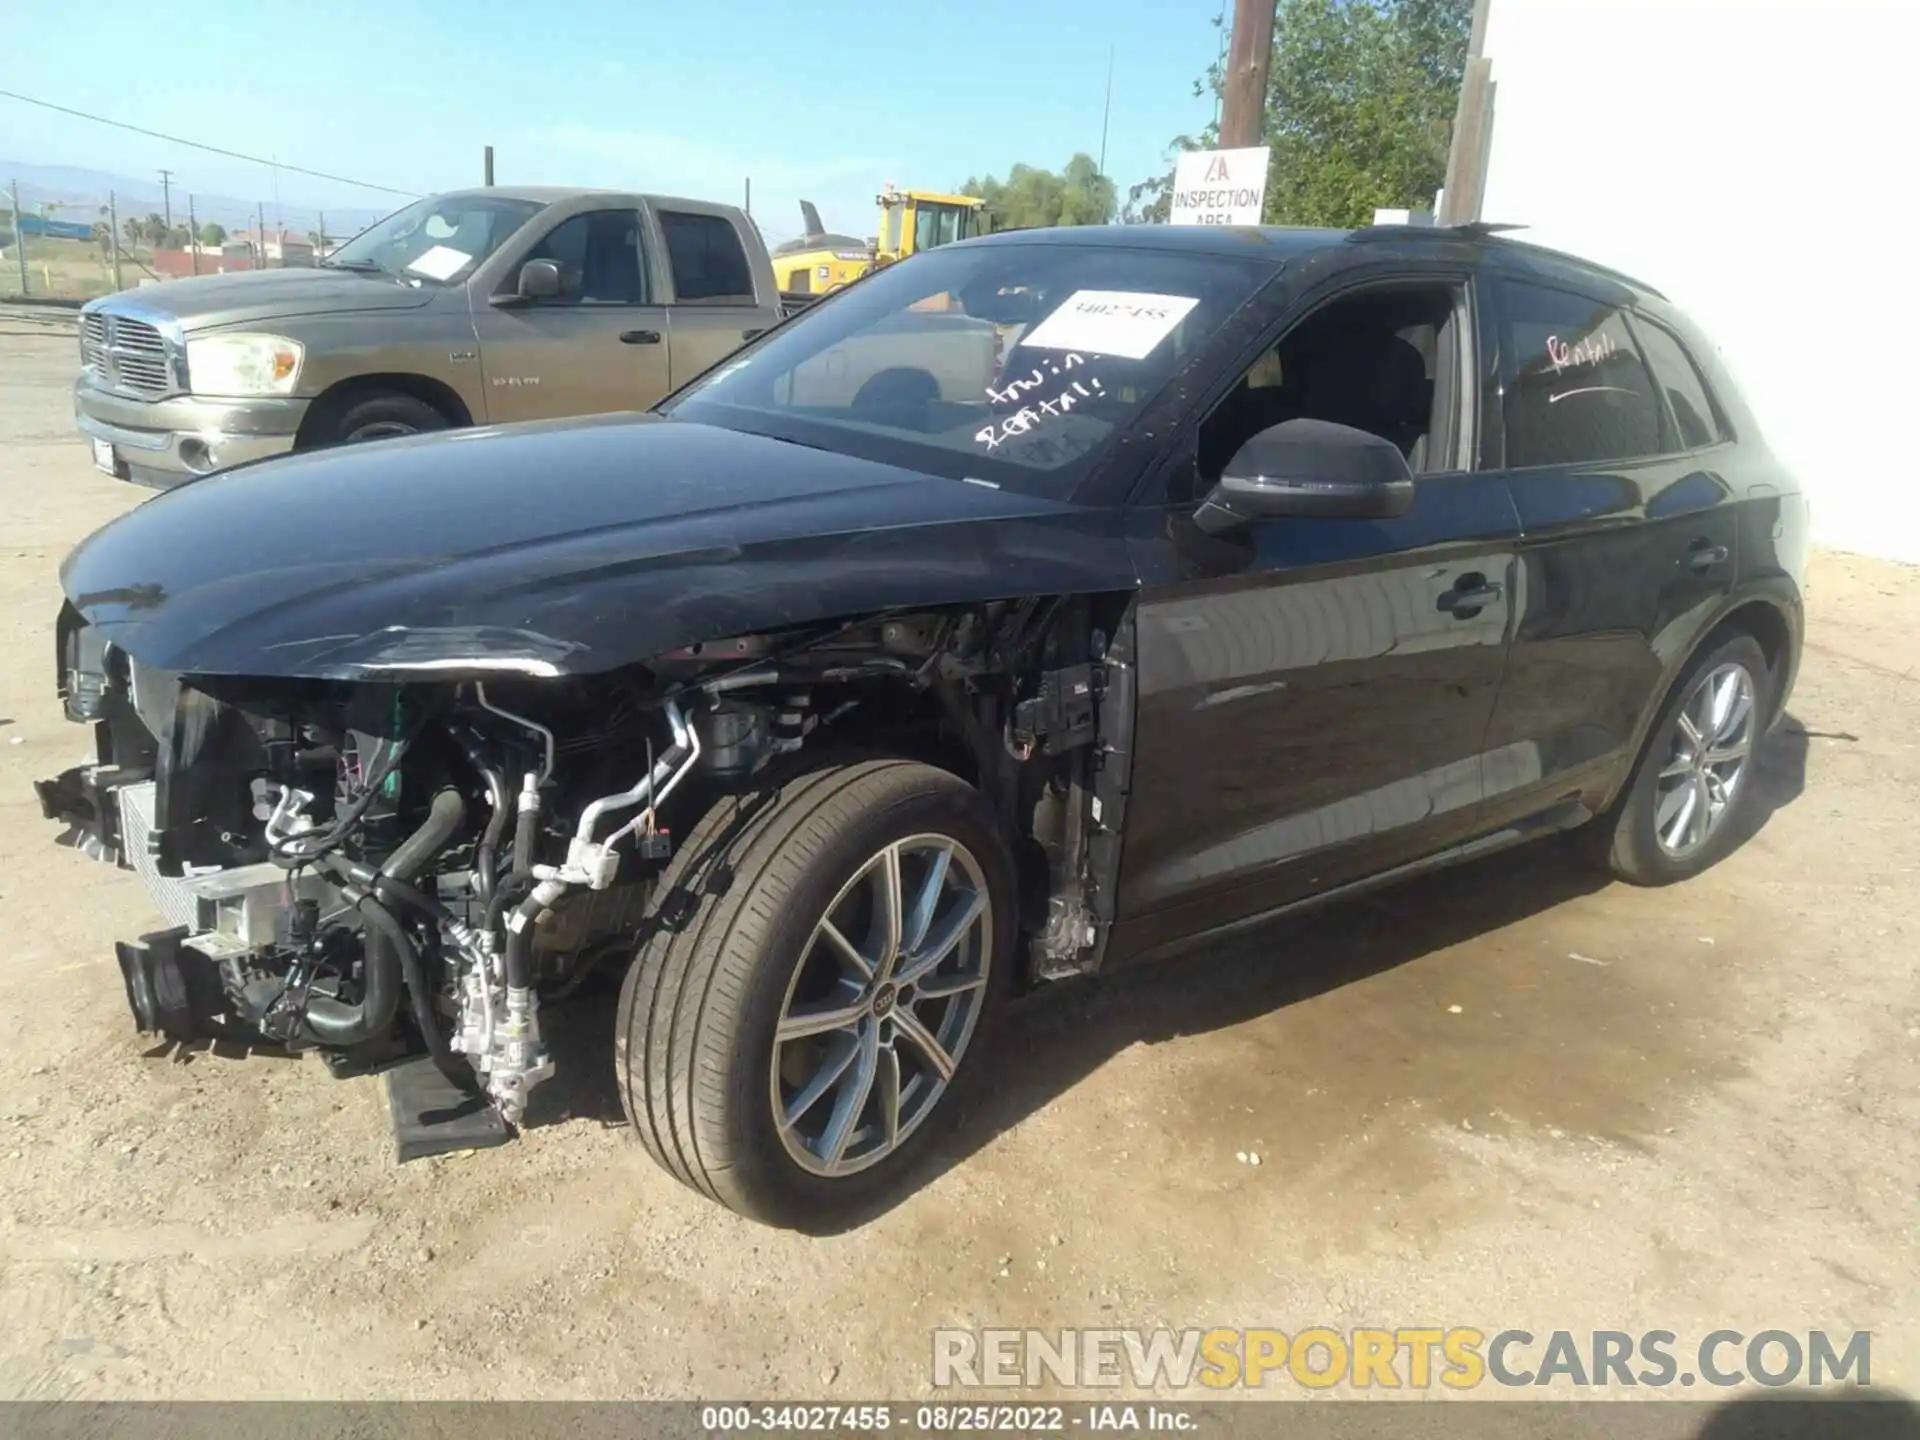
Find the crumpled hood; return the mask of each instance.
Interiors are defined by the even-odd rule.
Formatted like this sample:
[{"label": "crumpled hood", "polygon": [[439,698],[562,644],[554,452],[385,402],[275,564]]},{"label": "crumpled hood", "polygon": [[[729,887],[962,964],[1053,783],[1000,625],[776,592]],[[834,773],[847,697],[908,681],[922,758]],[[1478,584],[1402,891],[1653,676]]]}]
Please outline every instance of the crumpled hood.
[{"label": "crumpled hood", "polygon": [[637,662],[679,645],[880,608],[1131,587],[1134,575],[1115,515],[688,422],[631,415],[454,432],[283,457],[208,477],[159,495],[82,541],[60,572],[68,600],[105,640],[160,670],[200,674],[363,679],[377,676],[593,673]]},{"label": "crumpled hood", "polygon": [[183,278],[141,288],[118,304],[109,296],[108,309],[129,309],[132,313],[177,319],[187,331],[197,331],[239,323],[251,324],[306,315],[418,309],[430,303],[434,292],[388,278],[343,270],[312,267],[292,267]]}]

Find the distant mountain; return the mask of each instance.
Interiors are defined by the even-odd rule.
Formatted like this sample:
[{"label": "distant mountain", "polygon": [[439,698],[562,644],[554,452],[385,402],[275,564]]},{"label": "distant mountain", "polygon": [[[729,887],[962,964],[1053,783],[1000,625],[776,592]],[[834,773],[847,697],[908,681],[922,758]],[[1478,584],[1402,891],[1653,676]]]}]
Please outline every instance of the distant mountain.
[{"label": "distant mountain", "polygon": [[[0,158],[0,206],[11,209],[11,196],[5,187],[17,182],[23,209],[33,214],[42,204],[59,207],[56,213],[63,219],[93,218],[111,195],[121,217],[160,211],[165,199],[158,179],[143,179],[73,166],[43,165]],[[270,185],[258,199],[192,192],[195,218],[202,223],[217,222],[231,230],[254,224],[257,207],[264,204],[269,229],[278,223],[295,232],[316,229],[323,213],[328,234],[336,239],[350,236],[405,203],[400,197],[381,207],[319,205],[285,190],[277,203],[272,197]],[[188,187],[173,185],[172,203],[175,222],[184,222],[188,203]],[[283,184],[299,184],[305,177],[283,175]]]}]

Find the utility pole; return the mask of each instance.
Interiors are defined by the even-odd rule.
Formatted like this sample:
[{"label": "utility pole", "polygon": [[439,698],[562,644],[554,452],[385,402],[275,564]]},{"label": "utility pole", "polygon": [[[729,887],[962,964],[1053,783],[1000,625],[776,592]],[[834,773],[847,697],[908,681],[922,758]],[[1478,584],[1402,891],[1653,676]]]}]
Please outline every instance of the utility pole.
[{"label": "utility pole", "polygon": [[494,155],[494,146],[486,145],[483,152],[483,184],[489,188],[495,185]]},{"label": "utility pole", "polygon": [[197,276],[200,272],[199,266],[200,252],[200,238],[195,213],[193,196],[189,193],[187,200],[189,223],[189,251],[191,258],[192,274]]},{"label": "utility pole", "polygon": [[325,222],[324,210],[317,212],[319,225],[316,249],[320,252],[326,252],[328,245],[327,232]]},{"label": "utility pole", "polygon": [[1484,197],[1487,161],[1491,138],[1494,85],[1491,78],[1491,63],[1483,55],[1490,0],[1475,0],[1467,57],[1459,96],[1437,224],[1456,225],[1479,220]]},{"label": "utility pole", "polygon": [[110,190],[108,205],[112,263],[111,267],[113,287],[116,292],[123,289],[120,245],[119,238],[120,231],[117,216],[117,201],[114,192]]},{"label": "utility pole", "polygon": [[28,291],[28,268],[25,254],[23,218],[17,179],[11,182],[13,239],[18,263],[21,297],[25,298]]},{"label": "utility pole", "polygon": [[744,201],[744,209],[746,214],[751,218],[751,176],[745,178]]},{"label": "utility pole", "polygon": [[1219,138],[1219,148],[1230,149],[1258,146],[1263,142],[1266,98],[1275,10],[1273,0],[1235,0],[1233,25],[1224,88],[1224,99]]},{"label": "utility pole", "polygon": [[166,230],[171,231],[170,184],[172,172],[164,167],[157,171],[162,181],[163,193],[163,217]]},{"label": "utility pole", "polygon": [[1101,177],[1105,176],[1105,157],[1107,149],[1110,116],[1115,47],[1110,44],[1109,65],[1107,73],[1099,158],[1097,172]]},{"label": "utility pole", "polygon": [[257,217],[256,240],[257,262],[255,268],[263,269],[267,266],[266,233],[264,225],[264,205],[257,201]]}]

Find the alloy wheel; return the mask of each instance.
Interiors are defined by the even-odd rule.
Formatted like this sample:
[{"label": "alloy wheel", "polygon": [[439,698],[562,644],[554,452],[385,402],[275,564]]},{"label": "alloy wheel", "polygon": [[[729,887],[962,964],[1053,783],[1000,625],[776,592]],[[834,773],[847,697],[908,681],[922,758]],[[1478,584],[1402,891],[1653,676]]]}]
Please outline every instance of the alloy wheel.
[{"label": "alloy wheel", "polygon": [[1755,735],[1755,685],[1751,673],[1739,663],[1720,664],[1698,680],[1682,704],[1675,723],[1668,760],[1659,773],[1654,814],[1655,834],[1662,851],[1676,860],[1693,856],[1721,829],[1749,766]]},{"label": "alloy wheel", "polygon": [[948,836],[921,834],[891,843],[864,863],[820,916],[798,962],[781,1010],[774,1046],[770,1096],[776,1128],[791,1159],[812,1173],[836,1178],[865,1169],[897,1151],[935,1108],[957,1071],[985,1003],[992,959],[993,915],[984,870],[966,847]]}]

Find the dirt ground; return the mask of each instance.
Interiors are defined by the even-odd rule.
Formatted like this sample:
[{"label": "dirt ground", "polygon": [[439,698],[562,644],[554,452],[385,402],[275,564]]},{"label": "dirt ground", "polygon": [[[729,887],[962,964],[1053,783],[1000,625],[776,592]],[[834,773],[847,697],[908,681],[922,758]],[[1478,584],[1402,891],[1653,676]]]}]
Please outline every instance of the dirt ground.
[{"label": "dirt ground", "polygon": [[1872,1330],[1874,1382],[1920,1390],[1920,749],[1920,570],[1821,553],[1810,576],[1810,644],[1787,726],[1769,744],[1761,777],[1770,817],[1753,841],[1705,879],[1660,892],[1604,883],[1556,845],[1516,852],[1164,965],[1038,996],[1007,1027],[998,1090],[967,1117],[935,1182],[865,1229],[823,1241],[755,1228],[659,1174],[621,1124],[610,1072],[610,997],[561,1016],[561,1068],[533,1125],[508,1148],[396,1166],[380,1081],[334,1082],[317,1062],[148,1058],[132,1031],[110,945],[157,923],[136,879],[56,847],[28,784],[81,758],[85,736],[61,720],[51,685],[57,565],[74,542],[146,494],[93,472],[70,418],[72,314],[0,309],[0,968],[0,1397],[914,1397],[928,1393],[932,1327],[1447,1325],[1529,1329]]}]

